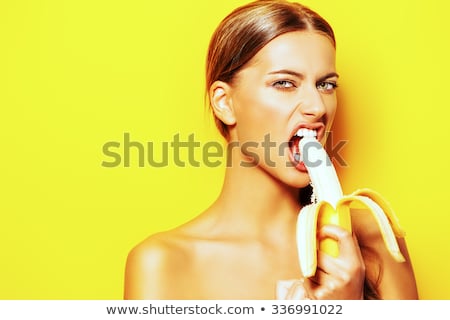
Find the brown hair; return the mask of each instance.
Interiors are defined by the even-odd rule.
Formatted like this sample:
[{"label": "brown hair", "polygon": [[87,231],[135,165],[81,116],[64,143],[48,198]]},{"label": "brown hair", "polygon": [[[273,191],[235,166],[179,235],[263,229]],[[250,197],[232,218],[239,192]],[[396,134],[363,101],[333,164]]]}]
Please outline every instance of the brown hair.
[{"label": "brown hair", "polygon": [[[285,33],[295,31],[312,31],[320,33],[328,37],[335,48],[336,46],[335,36],[332,27],[320,15],[308,8],[298,3],[289,2],[285,0],[261,0],[251,2],[236,9],[223,19],[215,31],[210,41],[206,64],[206,94],[210,103],[209,89],[215,81],[223,81],[231,85],[237,72],[256,55],[258,51],[275,38]],[[364,299],[380,299],[377,290],[382,269],[378,262],[376,253],[371,250],[361,247],[364,258],[374,267],[374,274],[366,274],[364,286]],[[219,119],[215,117],[216,126],[224,137],[228,138],[228,127]],[[311,191],[307,188],[301,192],[300,202],[305,206],[309,201]]]},{"label": "brown hair", "polygon": [[[206,94],[209,99],[209,89],[214,82],[219,80],[231,84],[237,72],[267,44],[276,37],[288,32],[309,30],[318,32],[328,36],[335,47],[335,40],[334,33],[330,25],[320,15],[308,8],[298,3],[293,3],[283,0],[262,0],[249,3],[236,9],[223,19],[215,31],[210,41],[206,64]],[[216,125],[223,136],[228,138],[228,127],[215,116]]]}]

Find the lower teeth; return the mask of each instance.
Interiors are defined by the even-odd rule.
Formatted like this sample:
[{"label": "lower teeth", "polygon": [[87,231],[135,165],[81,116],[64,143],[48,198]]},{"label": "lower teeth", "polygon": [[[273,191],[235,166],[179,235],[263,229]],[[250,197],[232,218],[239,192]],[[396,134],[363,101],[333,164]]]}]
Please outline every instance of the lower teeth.
[{"label": "lower teeth", "polygon": [[295,161],[300,162],[301,157],[299,153],[295,153],[294,156]]}]

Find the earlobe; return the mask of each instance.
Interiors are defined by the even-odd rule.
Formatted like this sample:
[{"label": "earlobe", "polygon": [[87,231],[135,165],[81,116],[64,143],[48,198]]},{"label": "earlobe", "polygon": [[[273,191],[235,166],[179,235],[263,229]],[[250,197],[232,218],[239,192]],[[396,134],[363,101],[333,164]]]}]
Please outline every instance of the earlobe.
[{"label": "earlobe", "polygon": [[235,124],[236,121],[233,109],[231,96],[230,95],[230,91],[231,87],[227,83],[220,81],[216,81],[211,85],[210,90],[210,100],[215,116],[219,119],[225,124],[230,126]]}]

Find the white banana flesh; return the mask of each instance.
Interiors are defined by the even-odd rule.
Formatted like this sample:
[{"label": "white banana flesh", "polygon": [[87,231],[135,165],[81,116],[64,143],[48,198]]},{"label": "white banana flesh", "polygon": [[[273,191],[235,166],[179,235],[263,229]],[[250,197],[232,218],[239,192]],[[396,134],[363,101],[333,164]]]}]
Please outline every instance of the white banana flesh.
[{"label": "white banana flesh", "polygon": [[[405,261],[398,245],[396,237],[403,237],[404,234],[393,211],[387,202],[383,199],[381,195],[369,189],[360,189],[349,195],[343,195],[342,189],[334,167],[322,145],[318,142],[314,136],[310,135],[302,138],[298,144],[301,151],[302,160],[306,167],[310,176],[317,202],[313,203],[302,208],[298,216],[297,225],[297,246],[300,265],[303,276],[307,278],[315,274],[317,267],[317,252],[318,246],[316,233],[318,229],[325,224],[333,224],[341,226],[351,232],[351,224],[350,207],[353,203],[357,203],[368,209],[374,216],[381,231],[386,247],[394,259],[399,262]],[[319,243],[320,249],[333,256],[338,256],[338,245],[333,239],[325,239]]]}]

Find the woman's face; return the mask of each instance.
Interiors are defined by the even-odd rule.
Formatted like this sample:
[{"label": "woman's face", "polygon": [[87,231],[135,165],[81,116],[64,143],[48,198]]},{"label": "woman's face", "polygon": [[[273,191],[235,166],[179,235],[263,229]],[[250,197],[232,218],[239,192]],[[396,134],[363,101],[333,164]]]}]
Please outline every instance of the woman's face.
[{"label": "woman's face", "polygon": [[295,147],[298,141],[294,136],[298,129],[304,127],[316,130],[319,139],[324,143],[326,131],[330,129],[335,113],[337,103],[335,90],[337,79],[335,64],[335,49],[330,39],[316,32],[303,31],[285,33],[271,41],[256,54],[237,74],[230,88],[230,95],[237,124],[230,131],[231,139],[239,142],[243,155],[254,159],[258,166],[285,183],[297,187],[304,187],[309,181],[305,166],[295,160],[294,154],[299,152]]}]

